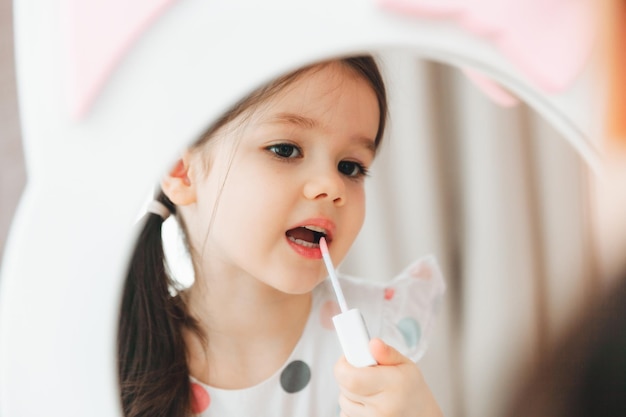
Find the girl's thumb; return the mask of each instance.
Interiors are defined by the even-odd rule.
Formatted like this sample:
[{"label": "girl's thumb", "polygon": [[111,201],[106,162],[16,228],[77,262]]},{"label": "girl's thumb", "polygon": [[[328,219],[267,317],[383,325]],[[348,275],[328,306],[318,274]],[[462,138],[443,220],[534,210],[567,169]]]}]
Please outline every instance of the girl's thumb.
[{"label": "girl's thumb", "polygon": [[373,338],[369,343],[370,352],[379,365],[384,365],[388,366],[393,365],[397,365],[406,362],[408,359],[394,348],[392,346],[388,345],[378,338]]}]

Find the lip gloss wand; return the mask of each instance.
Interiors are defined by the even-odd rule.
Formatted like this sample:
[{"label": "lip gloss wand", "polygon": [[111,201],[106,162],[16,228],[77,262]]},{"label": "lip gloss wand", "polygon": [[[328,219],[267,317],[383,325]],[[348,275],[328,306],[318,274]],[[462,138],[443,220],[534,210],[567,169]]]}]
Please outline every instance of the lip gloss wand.
[{"label": "lip gloss wand", "polygon": [[369,352],[369,334],[363,318],[359,310],[355,308],[349,310],[342,291],[330,256],[325,238],[322,237],[319,243],[323,259],[326,267],[341,310],[341,313],[332,318],[341,346],[347,361],[352,365],[356,367],[364,367],[378,364]]}]

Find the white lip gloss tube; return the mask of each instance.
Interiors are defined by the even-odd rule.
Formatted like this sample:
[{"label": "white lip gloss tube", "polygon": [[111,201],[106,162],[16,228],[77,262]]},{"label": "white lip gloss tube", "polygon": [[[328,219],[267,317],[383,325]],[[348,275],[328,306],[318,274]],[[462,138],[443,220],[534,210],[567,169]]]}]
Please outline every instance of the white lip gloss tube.
[{"label": "white lip gloss tube", "polygon": [[375,365],[377,364],[369,349],[369,341],[370,339],[365,322],[359,310],[354,308],[348,309],[346,302],[333,266],[325,239],[322,237],[320,240],[320,249],[334,289],[341,311],[341,313],[333,317],[333,322],[343,351],[347,361],[352,365],[356,367],[363,367]]}]

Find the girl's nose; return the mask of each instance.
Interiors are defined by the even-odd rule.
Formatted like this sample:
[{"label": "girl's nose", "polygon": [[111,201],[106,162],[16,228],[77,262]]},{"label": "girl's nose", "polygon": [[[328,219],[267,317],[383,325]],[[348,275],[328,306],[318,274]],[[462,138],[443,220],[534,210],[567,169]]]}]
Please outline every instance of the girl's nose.
[{"label": "girl's nose", "polygon": [[318,170],[310,177],[306,181],[303,192],[306,198],[312,200],[328,199],[336,205],[341,206],[345,203],[345,184],[344,179],[339,172],[336,167],[333,166],[323,170]]}]

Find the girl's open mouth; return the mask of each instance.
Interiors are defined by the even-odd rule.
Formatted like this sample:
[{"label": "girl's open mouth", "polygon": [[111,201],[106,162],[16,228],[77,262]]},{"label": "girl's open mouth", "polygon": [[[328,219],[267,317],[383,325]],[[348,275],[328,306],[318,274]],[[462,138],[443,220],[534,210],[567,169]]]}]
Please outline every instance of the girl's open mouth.
[{"label": "girl's open mouth", "polygon": [[329,241],[327,231],[323,228],[317,226],[307,225],[305,226],[297,227],[286,232],[287,239],[291,242],[309,248],[319,248],[319,244],[320,238],[324,237]]}]

